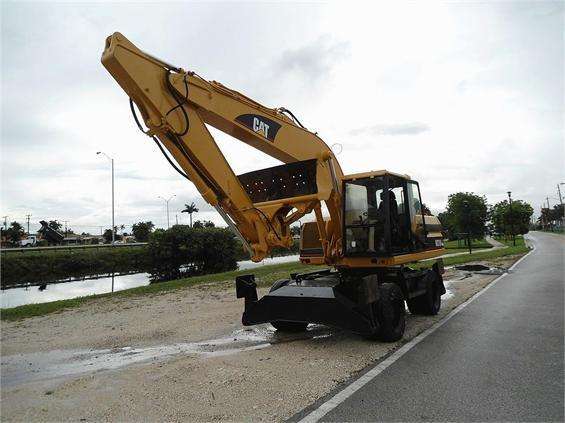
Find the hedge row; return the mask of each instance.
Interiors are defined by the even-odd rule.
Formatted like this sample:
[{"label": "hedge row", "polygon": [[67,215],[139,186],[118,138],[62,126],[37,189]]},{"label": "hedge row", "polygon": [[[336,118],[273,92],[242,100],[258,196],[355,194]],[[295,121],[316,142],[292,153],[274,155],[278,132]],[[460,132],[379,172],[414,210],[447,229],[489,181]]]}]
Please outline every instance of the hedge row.
[{"label": "hedge row", "polygon": [[[1,259],[1,287],[25,283],[52,282],[63,279],[116,272],[149,272],[154,280],[167,280],[190,276],[234,270],[237,266],[237,261],[248,260],[249,256],[229,230],[222,228],[191,228],[185,225],[177,225],[167,230],[157,230],[152,233],[147,246],[138,246],[114,248],[63,250],[64,251],[17,252],[3,253]],[[290,249],[278,248],[272,251],[272,256],[298,254],[298,242]]]},{"label": "hedge row", "polygon": [[134,247],[74,250],[75,251],[47,251],[39,253],[34,252],[18,253],[3,253],[1,259],[1,287],[24,283],[50,282],[71,277],[78,277],[116,272],[144,271],[147,267],[148,256],[146,248],[142,246]]},{"label": "hedge row", "polygon": [[177,225],[168,230],[157,230],[151,236],[148,247],[149,265],[149,270],[153,278],[159,280],[169,280],[190,276],[234,270],[237,266],[237,254],[238,244],[230,231],[223,228],[193,228],[183,225]]}]

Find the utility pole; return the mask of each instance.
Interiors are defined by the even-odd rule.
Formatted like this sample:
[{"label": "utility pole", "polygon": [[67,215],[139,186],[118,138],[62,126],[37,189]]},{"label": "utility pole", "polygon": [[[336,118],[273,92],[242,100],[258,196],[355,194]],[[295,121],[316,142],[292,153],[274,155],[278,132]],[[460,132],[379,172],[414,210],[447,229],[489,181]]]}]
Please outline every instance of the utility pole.
[{"label": "utility pole", "polygon": [[63,222],[65,226],[64,233],[65,233],[65,237],[67,237],[67,225],[68,221],[64,220],[66,221],[63,221]]},{"label": "utility pole", "polygon": [[30,217],[32,216],[31,214],[27,214],[26,216],[27,224],[27,234],[29,237],[30,233]]},{"label": "utility pole", "polygon": [[547,214],[550,218],[548,224],[551,230],[552,233],[553,231],[553,225],[550,223],[552,222],[551,217],[551,210],[549,204],[549,197],[545,197],[545,198],[547,202]]},{"label": "utility pole", "polygon": [[509,202],[509,210],[511,226],[512,238],[513,242],[513,246],[515,246],[516,245],[515,240],[515,235],[513,218],[512,201],[511,195],[511,191],[508,191],[507,194],[508,194]]},{"label": "utility pole", "polygon": [[176,224],[176,225],[180,224],[178,222],[178,214],[175,214]]}]

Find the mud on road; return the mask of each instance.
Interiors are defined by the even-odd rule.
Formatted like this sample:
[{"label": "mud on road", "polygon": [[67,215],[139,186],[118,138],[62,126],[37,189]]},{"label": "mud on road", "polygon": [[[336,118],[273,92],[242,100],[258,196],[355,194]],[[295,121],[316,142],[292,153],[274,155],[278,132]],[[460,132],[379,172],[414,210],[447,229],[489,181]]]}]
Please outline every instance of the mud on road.
[{"label": "mud on road", "polygon": [[[401,345],[372,342],[350,333],[318,325],[310,325],[306,334],[280,335],[267,324],[248,328],[241,325],[242,300],[235,300],[233,282],[199,285],[168,293],[133,297],[102,298],[60,313],[1,324],[1,381],[2,421],[107,421],[284,420],[316,400],[359,371]],[[442,311],[436,317],[408,316],[404,342],[421,332],[496,278],[497,274],[480,274],[450,269],[444,276],[448,292],[443,297]],[[507,268],[517,257],[510,257],[495,263]]]}]

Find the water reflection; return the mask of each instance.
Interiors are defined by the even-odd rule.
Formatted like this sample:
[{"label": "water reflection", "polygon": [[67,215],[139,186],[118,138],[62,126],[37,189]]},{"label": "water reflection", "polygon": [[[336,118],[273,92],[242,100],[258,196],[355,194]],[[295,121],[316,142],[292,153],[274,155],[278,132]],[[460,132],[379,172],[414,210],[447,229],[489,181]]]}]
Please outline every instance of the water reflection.
[{"label": "water reflection", "polygon": [[114,274],[104,277],[62,282],[58,283],[43,284],[36,286],[19,287],[2,290],[1,296],[1,308],[15,307],[24,304],[48,302],[91,295],[107,293],[150,284],[150,275],[147,273],[138,273],[136,274]]},{"label": "water reflection", "polygon": [[[107,275],[97,275],[81,278],[71,278],[51,283],[44,282],[39,284],[3,289],[0,296],[1,308],[7,308],[26,304],[47,302],[113,292],[150,284],[150,274],[146,273],[124,274],[114,273]],[[269,258],[260,263],[245,261],[238,262],[239,270],[253,269],[265,265],[298,261],[298,255],[279,257]]]}]

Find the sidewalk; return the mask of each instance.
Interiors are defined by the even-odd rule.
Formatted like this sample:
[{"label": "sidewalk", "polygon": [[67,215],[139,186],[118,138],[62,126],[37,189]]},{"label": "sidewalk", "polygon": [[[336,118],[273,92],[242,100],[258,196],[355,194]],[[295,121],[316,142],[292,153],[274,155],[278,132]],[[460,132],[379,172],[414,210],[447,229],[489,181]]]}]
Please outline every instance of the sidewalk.
[{"label": "sidewalk", "polygon": [[498,247],[498,248],[502,248],[507,247],[502,243],[489,236],[487,236],[486,235],[485,240],[495,248]]}]

